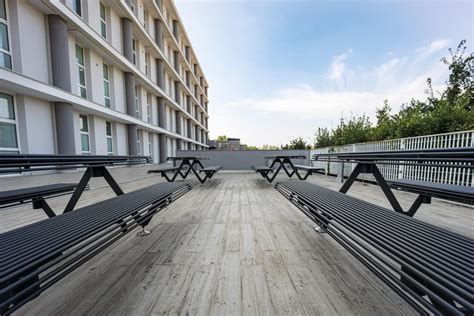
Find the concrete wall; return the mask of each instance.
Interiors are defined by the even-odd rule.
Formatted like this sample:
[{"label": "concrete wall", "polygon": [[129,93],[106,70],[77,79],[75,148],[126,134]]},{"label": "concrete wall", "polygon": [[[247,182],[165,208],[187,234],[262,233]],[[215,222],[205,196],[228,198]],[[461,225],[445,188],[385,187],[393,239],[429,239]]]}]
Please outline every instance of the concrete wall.
[{"label": "concrete wall", "polygon": [[272,150],[264,151],[266,150],[248,151],[212,151],[208,150],[204,151],[200,150],[176,150],[176,156],[187,156],[208,157],[210,160],[202,160],[204,166],[221,165],[226,170],[251,170],[252,165],[253,166],[269,165],[267,160],[263,157],[278,155],[303,155],[307,157],[304,159],[292,160],[296,164],[309,165],[310,154],[310,150]]}]

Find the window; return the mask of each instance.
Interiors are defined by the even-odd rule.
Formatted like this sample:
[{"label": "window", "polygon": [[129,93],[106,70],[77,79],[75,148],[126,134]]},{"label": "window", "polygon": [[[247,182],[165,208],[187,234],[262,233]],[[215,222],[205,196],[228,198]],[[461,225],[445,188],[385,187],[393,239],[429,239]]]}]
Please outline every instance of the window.
[{"label": "window", "polygon": [[103,75],[104,95],[104,106],[110,108],[111,104],[110,93],[110,88],[109,73],[109,69],[108,65],[104,64],[103,65]]},{"label": "window", "polygon": [[128,0],[126,1],[133,13],[135,11],[135,7],[134,0]]},{"label": "window", "polygon": [[149,16],[148,11],[144,11],[144,18],[143,25],[146,31],[148,32],[148,20]]},{"label": "window", "polygon": [[82,0],[72,0],[72,8],[75,13],[81,17],[82,17]]},{"label": "window", "polygon": [[87,96],[86,81],[85,77],[84,56],[84,52],[83,48],[76,44],[75,48],[76,58],[76,63],[78,70],[78,91],[80,96],[84,98],[88,97]]},{"label": "window", "polygon": [[107,37],[107,32],[106,13],[106,8],[101,2],[100,4],[100,20],[101,34],[104,39],[108,38]]},{"label": "window", "polygon": [[2,93],[0,93],[0,152],[18,152],[18,148],[16,126],[14,106],[13,100],[13,96]]},{"label": "window", "polygon": [[90,155],[91,153],[90,149],[89,134],[88,117],[85,115],[80,115],[80,124],[81,144],[82,154],[85,155]]},{"label": "window", "polygon": [[137,131],[137,154],[140,155],[141,153],[141,146],[140,131]]},{"label": "window", "polygon": [[152,107],[151,109],[152,98],[151,94],[147,94],[147,120],[150,124],[152,121]]},{"label": "window", "polygon": [[133,60],[133,64],[136,65],[137,65],[136,49],[137,43],[136,43],[137,41],[136,40],[132,40],[132,48]]},{"label": "window", "polygon": [[149,135],[148,148],[148,153],[151,158],[152,158],[151,161],[153,161],[153,134],[151,133],[147,134]]},{"label": "window", "polygon": [[107,150],[107,154],[109,155],[113,155],[113,143],[112,130],[112,126],[111,122],[107,121],[106,122],[106,136]]},{"label": "window", "polygon": [[145,72],[146,76],[149,76],[150,74],[150,66],[149,68],[150,57],[149,53],[146,53],[145,56]]},{"label": "window", "polygon": [[139,94],[138,90],[138,86],[135,86],[135,107],[136,117],[138,118],[140,117],[139,112],[140,112],[139,110],[140,106],[139,103],[139,99],[138,94]]},{"label": "window", "polygon": [[7,15],[6,5],[5,0],[0,0],[0,67],[5,68],[12,69],[12,65],[10,47],[8,30]]}]

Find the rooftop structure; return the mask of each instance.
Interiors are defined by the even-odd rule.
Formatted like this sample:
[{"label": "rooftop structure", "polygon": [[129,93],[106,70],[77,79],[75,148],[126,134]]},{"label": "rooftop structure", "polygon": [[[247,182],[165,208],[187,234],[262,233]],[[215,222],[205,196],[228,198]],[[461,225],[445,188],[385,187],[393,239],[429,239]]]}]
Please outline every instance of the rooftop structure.
[{"label": "rooftop structure", "polygon": [[[123,313],[129,314],[168,313],[211,314],[368,314],[387,315],[416,314],[412,308],[328,235],[315,232],[315,224],[309,220],[293,205],[258,175],[253,173],[228,174],[220,173],[203,186],[197,186],[154,218],[148,227],[153,233],[143,238],[131,233],[83,265],[18,311],[22,314],[78,314],[93,311],[103,314]],[[472,224],[472,208],[434,200],[432,204],[423,206],[416,215],[418,219],[473,237]],[[109,169],[126,193],[156,183],[161,178],[146,174],[147,166]],[[77,182],[81,173],[68,173],[6,178],[0,183],[0,191],[61,181]],[[3,209],[0,233],[46,218],[43,213],[26,205],[11,209]],[[385,207],[391,207],[377,186],[356,182],[348,194]],[[114,195],[103,179],[94,179],[78,204],[80,206],[91,204]],[[336,190],[340,185],[332,177],[313,175],[307,180]],[[394,192],[403,207],[408,207],[416,195],[398,191]],[[68,197],[60,197],[51,202],[53,208],[62,209]]]}]

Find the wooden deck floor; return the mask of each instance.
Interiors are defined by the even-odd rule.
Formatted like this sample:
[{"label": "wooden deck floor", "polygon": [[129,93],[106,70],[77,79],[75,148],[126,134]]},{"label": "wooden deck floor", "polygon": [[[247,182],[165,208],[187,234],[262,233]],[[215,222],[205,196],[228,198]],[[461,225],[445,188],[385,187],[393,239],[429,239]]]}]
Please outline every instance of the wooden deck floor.
[{"label": "wooden deck floor", "polygon": [[[132,233],[69,275],[16,313],[22,315],[146,315],[150,314],[231,315],[300,315],[304,314],[343,315],[409,315],[415,313],[410,307],[347,252],[327,235],[314,232],[314,224],[256,174],[220,174],[203,186],[198,186],[153,218],[149,228],[153,232],[145,237],[139,237]],[[424,205],[419,217],[467,234],[472,234],[472,209],[452,205],[436,201],[431,205]],[[123,168],[111,170],[126,192],[160,181],[160,177],[145,175],[145,168]],[[13,210],[3,210],[0,231],[5,231],[45,217],[41,212],[24,206]],[[5,179],[0,186],[0,190],[48,182],[78,180],[79,174],[61,174]],[[85,205],[113,195],[103,182],[94,180],[90,191],[86,192],[80,204]],[[379,204],[385,204],[377,188],[370,185],[356,184],[351,193]],[[332,178],[314,175],[311,180],[329,187],[339,187]],[[52,206],[58,208],[65,206],[66,197],[56,198]],[[401,192],[402,205],[414,197]]]}]

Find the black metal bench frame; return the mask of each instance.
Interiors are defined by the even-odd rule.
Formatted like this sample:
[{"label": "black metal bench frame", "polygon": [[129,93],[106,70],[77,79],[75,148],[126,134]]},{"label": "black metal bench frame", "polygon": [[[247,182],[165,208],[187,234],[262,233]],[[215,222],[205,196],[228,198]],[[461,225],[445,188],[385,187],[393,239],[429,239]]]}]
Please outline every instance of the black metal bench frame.
[{"label": "black metal bench frame", "polygon": [[[215,166],[218,170],[205,169],[200,160],[208,158],[202,157],[169,157],[166,159],[174,161],[173,162],[174,167],[170,168],[148,170],[148,173],[159,173],[163,177],[169,182],[174,182],[178,176],[181,176],[183,180],[192,172],[196,177],[201,184],[204,184],[207,180],[212,178],[215,173],[223,168],[220,166]],[[179,159],[181,161],[178,167],[174,166]],[[205,177],[202,177],[198,174],[201,172],[205,173]],[[167,174],[172,171],[172,175],[170,178]],[[198,166],[201,169],[197,169]]]},{"label": "black metal bench frame", "polygon": [[472,262],[474,257],[473,240],[469,238],[455,233],[344,194],[303,181],[278,181],[275,185],[276,189],[292,202],[300,210],[360,261],[422,315],[429,314],[470,315],[474,313],[473,281],[474,269]]},{"label": "black metal bench frame", "polygon": [[160,183],[78,209],[72,212],[64,214],[11,231],[0,235],[0,247],[1,251],[0,262],[0,314],[10,314],[54,284],[88,260],[134,229],[139,226],[146,227],[154,215],[175,200],[183,195],[191,189],[191,184],[184,183]]},{"label": "black metal bench frame", "polygon": [[[77,185],[63,212],[64,213],[72,211],[76,205],[82,194],[86,189],[91,178],[98,177],[103,177],[112,189],[116,195],[122,195],[123,191],[110,173],[106,167],[109,166],[126,165],[128,166],[149,163],[151,157],[141,156],[93,156],[71,155],[36,155],[8,154],[6,155],[0,155],[0,174],[20,174],[26,172],[51,171],[85,168],[84,174]],[[42,208],[50,218],[56,215],[43,198],[39,196],[33,200],[33,208]],[[17,201],[21,201],[23,198],[20,194]]]},{"label": "black metal bench frame", "polygon": [[[432,197],[443,197],[435,194],[419,194],[408,210],[404,211],[391,189],[389,182],[384,178],[377,165],[403,165],[416,166],[439,167],[453,167],[467,169],[474,169],[474,148],[457,148],[453,149],[412,150],[406,151],[364,152],[323,154],[314,155],[313,160],[326,161],[330,159],[335,162],[345,163],[356,163],[355,167],[338,192],[347,193],[360,174],[372,174],[392,207],[397,212],[413,217],[422,204],[430,204]],[[448,165],[445,163],[455,163]]]},{"label": "black metal bench frame", "polygon": [[[15,190],[7,191],[12,193],[12,196],[4,197],[0,197],[0,209],[7,208],[31,202],[33,209],[42,209],[48,217],[54,217],[56,214],[47,202],[46,199],[58,197],[70,194],[77,188],[77,184],[69,183],[60,183],[53,185],[46,185],[38,187],[32,187]],[[14,196],[13,193],[17,193]],[[85,188],[87,191],[88,187]]]},{"label": "black metal bench frame", "polygon": [[[308,171],[303,177],[298,171],[298,169],[302,169],[301,166],[298,168],[293,164],[292,159],[306,159],[306,156],[302,155],[279,155],[275,156],[268,156],[264,158],[267,160],[273,160],[269,167],[256,167],[252,166],[252,169],[257,172],[263,177],[270,183],[272,183],[282,169],[290,179],[295,175],[301,180],[306,180],[308,176],[312,174],[312,171]],[[270,173],[273,173],[273,175],[269,176]],[[276,169],[273,168],[277,165]]]}]

